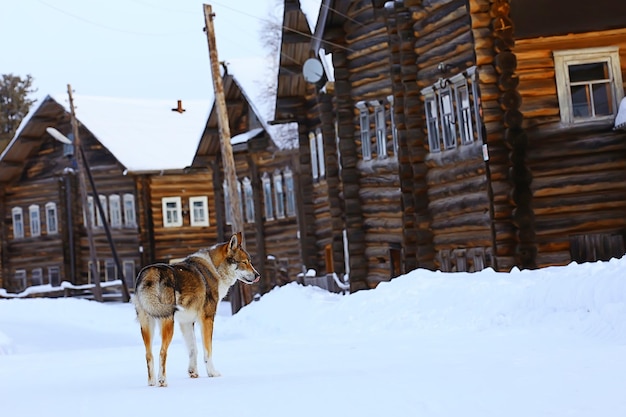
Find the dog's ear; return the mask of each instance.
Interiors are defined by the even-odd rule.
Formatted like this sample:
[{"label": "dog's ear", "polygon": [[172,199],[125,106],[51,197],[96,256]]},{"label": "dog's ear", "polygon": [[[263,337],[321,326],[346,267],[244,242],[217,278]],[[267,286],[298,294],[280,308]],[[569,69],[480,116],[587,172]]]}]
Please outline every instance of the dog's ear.
[{"label": "dog's ear", "polygon": [[228,246],[229,250],[231,250],[231,251],[236,249],[239,243],[237,234],[233,234],[230,239]]},{"label": "dog's ear", "polygon": [[237,232],[236,237],[237,235],[237,241],[239,246],[241,247],[243,244],[243,234],[240,230],[240,232]]}]

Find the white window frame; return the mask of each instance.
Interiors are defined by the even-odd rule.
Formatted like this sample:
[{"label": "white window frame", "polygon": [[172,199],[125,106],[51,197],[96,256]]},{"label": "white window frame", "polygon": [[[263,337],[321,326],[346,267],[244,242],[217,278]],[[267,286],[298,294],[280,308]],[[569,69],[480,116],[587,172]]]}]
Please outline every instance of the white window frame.
[{"label": "white window frame", "polygon": [[363,160],[372,160],[371,142],[370,119],[369,110],[365,102],[359,102],[355,104],[359,113],[359,123],[360,133],[361,147]]},{"label": "white window frame", "polygon": [[58,216],[57,207],[55,202],[49,202],[45,204],[46,229],[47,234],[49,235],[53,234],[57,234],[59,230],[58,227]]},{"label": "white window frame", "polygon": [[245,219],[247,223],[254,223],[255,219],[254,194],[251,180],[247,176],[242,180],[243,186],[243,191],[245,207]]},{"label": "white window frame", "polygon": [[390,112],[390,124],[391,124],[393,155],[396,156],[398,155],[399,145],[398,136],[398,132],[396,123],[395,118],[395,111],[394,96],[390,95],[386,98],[390,105],[389,114]]},{"label": "white window frame", "polygon": [[104,281],[107,282],[116,280],[118,275],[117,267],[116,262],[112,259],[105,259],[104,262]]},{"label": "white window frame", "polygon": [[470,87],[468,83],[468,78],[462,73],[460,73],[450,79],[454,87],[454,93],[456,108],[456,120],[461,139],[461,144],[469,144],[474,142],[474,130],[472,116],[472,102],[470,94]]},{"label": "white window frame", "polygon": [[104,222],[106,221],[108,222],[108,202],[107,196],[103,195],[98,196],[100,204],[104,213],[104,220],[102,217],[100,211],[97,206],[94,206],[94,210],[96,211],[96,227],[104,227]]},{"label": "white window frame", "polygon": [[32,286],[39,285],[44,285],[43,276],[43,269],[41,268],[34,268],[31,273],[31,282]]},{"label": "white window frame", "polygon": [[270,221],[274,220],[274,213],[272,192],[271,181],[269,176],[266,171],[261,178],[262,182],[263,189],[264,203],[264,210],[266,221]]},{"label": "white window frame", "polygon": [[285,180],[286,202],[286,214],[289,218],[295,216],[296,212],[295,186],[293,174],[290,168],[286,167],[283,172],[284,182]]},{"label": "white window frame", "polygon": [[317,150],[317,141],[315,133],[311,131],[308,136],[309,136],[310,156],[310,160],[313,180],[317,180],[319,177],[318,163]]},{"label": "white window frame", "polygon": [[122,214],[121,201],[120,196],[116,194],[109,195],[110,226],[113,228],[122,228]]},{"label": "white window frame", "polygon": [[273,175],[274,192],[274,196],[276,217],[279,219],[285,219],[285,209],[284,196],[283,179],[281,174],[279,171],[275,171]]},{"label": "white window frame", "polygon": [[41,235],[41,220],[40,209],[39,205],[34,204],[29,206],[29,217],[30,235],[33,237],[37,237]]},{"label": "white window frame", "polygon": [[27,285],[27,274],[25,269],[16,269],[13,276],[13,281],[17,284],[19,284],[18,289],[22,291],[26,289]]},{"label": "white window frame", "polygon": [[133,260],[123,260],[122,263],[124,280],[127,282],[134,283],[135,277],[135,261]]},{"label": "white window frame", "polygon": [[54,267],[48,267],[48,283],[52,285],[54,280],[54,276],[58,277],[59,284],[61,283],[60,270],[61,269],[57,266],[52,266]]},{"label": "white window frame", "polygon": [[12,210],[13,234],[13,239],[19,239],[24,238],[24,220],[23,209],[20,207],[13,207]]},{"label": "white window frame", "polygon": [[169,228],[170,227],[180,227],[183,225],[182,208],[182,204],[181,197],[164,197],[162,201],[163,227]]},{"label": "white window frame", "polygon": [[316,145],[317,153],[316,151],[317,156],[318,170],[320,178],[325,178],[325,158],[324,151],[323,136],[322,131],[319,127],[316,131],[316,135],[317,147]]},{"label": "white window frame", "polygon": [[208,198],[207,196],[196,196],[192,197],[189,197],[189,204],[190,220],[191,226],[209,226]]},{"label": "white window frame", "polygon": [[86,226],[88,221],[89,221],[91,226],[95,226],[95,220],[96,210],[93,196],[90,194],[87,198],[87,211],[84,215],[84,222]]},{"label": "white window frame", "polygon": [[445,150],[457,148],[457,138],[454,100],[454,96],[450,85],[446,85],[443,89],[436,91],[439,98],[441,128]]},{"label": "white window frame", "polygon": [[124,226],[130,228],[136,227],[136,217],[135,200],[135,196],[130,193],[125,193],[123,196],[123,202],[124,222]]},{"label": "white window frame", "polygon": [[385,108],[383,103],[378,102],[374,102],[373,105],[374,109],[374,113],[377,151],[377,159],[383,159],[387,158],[387,138],[386,117]]},{"label": "white window frame", "polygon": [[[618,106],[624,95],[619,50],[617,46],[562,50],[553,52],[558,100],[562,124],[576,124],[597,121],[613,121],[617,113]],[[595,84],[605,84],[610,87],[612,114],[586,117],[575,117],[571,91],[572,84],[569,75],[569,67],[573,65],[590,64],[595,63],[607,63],[608,78],[601,80],[596,80]],[[587,84],[594,84],[592,80]],[[593,103],[593,94],[590,99]]]},{"label": "white window frame", "polygon": [[427,129],[427,130],[430,153],[441,152],[441,138],[439,128],[439,107],[437,103],[437,97],[433,88],[431,87],[426,87],[422,92],[424,99],[424,105]]}]

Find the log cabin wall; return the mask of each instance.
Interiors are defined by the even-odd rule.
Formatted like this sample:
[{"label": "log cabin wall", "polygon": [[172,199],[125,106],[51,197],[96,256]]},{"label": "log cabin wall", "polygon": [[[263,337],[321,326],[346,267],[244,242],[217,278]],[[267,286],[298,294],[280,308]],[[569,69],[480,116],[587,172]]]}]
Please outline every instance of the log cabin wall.
[{"label": "log cabin wall", "polygon": [[535,37],[516,40],[513,51],[518,61],[519,89],[522,99],[521,111],[524,115],[524,125],[529,137],[527,164],[533,176],[532,189],[538,250],[537,266],[564,265],[572,261],[582,262],[621,256],[624,252],[624,240],[626,233],[626,131],[612,131],[612,120],[602,125],[571,126],[561,123],[555,70],[554,51],[588,48],[619,47],[622,80],[626,80],[626,28],[561,35]]},{"label": "log cabin wall", "polygon": [[[428,153],[423,159],[426,168],[427,196],[435,259],[435,267],[446,271],[466,271],[479,270],[486,266],[495,266],[492,221],[492,211],[488,170],[483,157],[482,149],[483,141],[480,130],[480,116],[471,115],[473,133],[465,140],[461,138],[460,122],[454,126],[450,143],[441,145],[440,149],[427,149]],[[434,106],[457,79],[471,90],[474,84],[479,88],[468,93],[473,106],[477,109],[482,95],[483,108],[499,108],[497,90],[495,86],[491,95],[483,92],[482,80],[475,79],[471,72],[475,66],[479,77],[493,72],[493,68],[482,68],[489,60],[478,61],[474,48],[474,23],[470,15],[471,3],[463,0],[433,0],[435,1],[410,2],[414,26],[414,51],[417,57],[417,87],[423,91],[429,90],[435,101]],[[423,115],[422,134],[428,137],[427,124]],[[500,170],[506,172],[507,160],[503,159]],[[418,146],[428,145],[428,140],[424,138]],[[478,8],[488,15],[489,9],[482,6]],[[491,139],[496,142],[501,140],[499,133]],[[425,197],[416,193],[416,201]],[[414,165],[417,172],[420,166]],[[488,53],[493,57],[493,50]]]},{"label": "log cabin wall", "polygon": [[[154,255],[152,259],[147,259],[148,263],[155,262],[169,262],[183,258],[195,252],[199,249],[210,246],[217,243],[216,223],[214,214],[216,209],[214,203],[215,199],[211,172],[207,170],[196,169],[191,172],[165,172],[161,174],[153,174],[148,177],[150,207],[148,208],[152,219]],[[204,225],[192,226],[190,214],[190,201],[191,197],[206,197],[208,204],[208,226]],[[164,220],[163,199],[180,198],[182,224],[178,226],[166,226]],[[148,225],[148,218],[144,217],[142,221],[147,229]]]},{"label": "log cabin wall", "polygon": [[[390,113],[394,110],[388,98],[391,94],[390,63],[388,54],[389,40],[384,14],[370,1],[350,2],[339,33],[337,26],[327,32],[332,36],[339,36],[343,48],[333,48],[333,61],[335,72],[335,88],[339,135],[346,230],[348,237],[351,291],[376,287],[379,282],[388,280],[401,272],[400,260],[392,261],[393,252],[401,253],[403,238],[401,198],[397,153],[394,144]],[[384,148],[377,141],[377,129],[382,127]],[[383,123],[376,123],[376,111],[382,112]],[[361,114],[367,114],[368,124],[361,126]],[[344,121],[352,124],[349,129],[343,126]],[[367,136],[367,142],[361,142]]]},{"label": "log cabin wall", "polygon": [[[133,176],[125,174],[125,169],[115,157],[85,127],[81,126],[81,139],[87,160],[99,195],[105,197],[102,201],[104,209],[108,218],[112,240],[119,259],[125,271],[119,272],[120,276],[124,276],[129,288],[134,288],[134,279],[141,266],[140,245],[138,226],[135,213],[135,222],[127,224],[124,218],[119,226],[111,225],[111,198],[119,199],[122,210],[122,217],[124,216],[123,203],[124,195],[132,195],[137,208],[137,193]],[[114,279],[115,272],[110,269],[115,268],[113,254],[103,226],[97,222],[92,229],[100,274],[100,279],[104,281]],[[81,226],[81,235],[80,242],[81,252],[79,268],[83,282],[88,282],[92,281],[89,276],[89,245],[84,224],[85,218],[79,208],[75,213],[75,224]],[[87,183],[87,195],[96,198],[93,191]],[[77,189],[74,195],[80,195]]]},{"label": "log cabin wall", "polygon": [[403,271],[410,271],[418,267],[434,269],[435,252],[433,245],[433,235],[430,229],[430,214],[428,210],[427,182],[424,161],[427,154],[426,145],[428,141],[424,132],[424,109],[419,88],[417,84],[417,56],[414,49],[415,39],[411,11],[405,2],[394,2],[384,8],[389,37],[389,48],[396,128],[398,137],[399,178],[402,192],[403,232]]}]

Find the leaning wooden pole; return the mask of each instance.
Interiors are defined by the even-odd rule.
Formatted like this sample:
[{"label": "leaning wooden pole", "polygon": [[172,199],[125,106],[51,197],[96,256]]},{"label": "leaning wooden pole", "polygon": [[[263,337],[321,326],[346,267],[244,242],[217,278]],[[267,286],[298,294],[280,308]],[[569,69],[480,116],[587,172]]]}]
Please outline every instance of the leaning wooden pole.
[{"label": "leaning wooden pole", "polygon": [[[84,211],[87,209],[87,198],[85,174],[85,166],[83,160],[82,145],[79,134],[78,123],[75,114],[71,84],[67,85],[71,115],[71,121],[74,140],[75,153],[77,162],[79,185],[79,190],[81,197],[81,205]],[[93,294],[96,301],[103,302],[102,290],[100,284],[100,278],[97,266],[97,258],[90,215],[85,217],[85,226],[89,248],[90,258],[90,271],[94,284]],[[94,198],[98,198],[96,195]]]},{"label": "leaning wooden pole", "polygon": [[[234,159],[231,142],[231,137],[223,84],[218,57],[215,36],[215,32],[213,22],[215,15],[212,11],[211,5],[204,4],[204,12],[208,45],[215,99],[215,104],[218,117],[218,124],[221,148],[222,162],[226,182],[230,199],[230,203],[229,207],[232,221],[231,225],[233,233],[241,232],[244,237],[244,226],[242,214],[240,197],[237,185],[237,179]],[[234,288],[240,297],[240,303],[236,302],[231,302],[233,315],[242,307],[250,303],[252,299],[250,288],[244,285],[237,283]]]}]

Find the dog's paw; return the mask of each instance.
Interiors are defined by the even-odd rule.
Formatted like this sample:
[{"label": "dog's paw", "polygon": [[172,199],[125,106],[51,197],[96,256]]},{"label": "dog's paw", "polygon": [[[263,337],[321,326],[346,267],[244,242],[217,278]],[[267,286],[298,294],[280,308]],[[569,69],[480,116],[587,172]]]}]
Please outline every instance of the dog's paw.
[{"label": "dog's paw", "polygon": [[198,378],[199,376],[197,370],[195,370],[189,369],[188,372],[190,378]]},{"label": "dog's paw", "polygon": [[167,381],[164,379],[159,379],[158,384],[159,387],[167,387]]},{"label": "dog's paw", "polygon": [[148,386],[155,386],[156,384],[156,380],[152,379],[149,379],[148,382]]},{"label": "dog's paw", "polygon": [[208,370],[208,376],[211,377],[220,377],[221,375],[221,373],[214,369],[212,370]]}]

